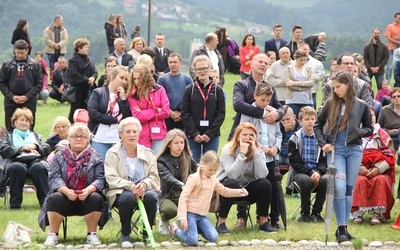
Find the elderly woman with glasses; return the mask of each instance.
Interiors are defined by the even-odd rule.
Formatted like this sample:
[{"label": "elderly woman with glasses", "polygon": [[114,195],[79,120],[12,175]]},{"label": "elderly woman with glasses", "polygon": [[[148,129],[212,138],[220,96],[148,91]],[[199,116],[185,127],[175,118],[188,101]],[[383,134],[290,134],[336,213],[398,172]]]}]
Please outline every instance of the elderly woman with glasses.
[{"label": "elderly woman with glasses", "polygon": [[50,168],[49,179],[50,191],[47,196],[39,216],[39,224],[44,232],[47,225],[50,225],[49,233],[44,244],[50,246],[58,243],[58,233],[60,225],[64,217],[73,215],[84,216],[87,227],[87,243],[93,245],[101,244],[96,233],[97,224],[102,228],[107,220],[107,207],[103,198],[102,193],[105,185],[103,160],[100,154],[91,148],[89,141],[91,136],[90,130],[83,123],[77,123],[68,130],[68,137],[69,145],[55,155]]},{"label": "elderly woman with glasses", "polygon": [[[121,223],[121,242],[130,242],[131,224],[131,219],[136,208],[138,199],[144,200],[143,201],[150,225],[153,226],[155,222],[158,201],[156,192],[160,191],[160,180],[157,169],[157,160],[152,150],[142,145],[138,144],[139,136],[142,130],[142,126],[139,120],[133,117],[128,117],[120,122],[118,126],[118,130],[121,141],[109,149],[106,155],[105,164],[105,174],[108,187],[105,192],[108,203],[110,207],[115,207],[118,209]],[[145,231],[142,236],[147,237]]]},{"label": "elderly woman with glasses", "polygon": [[188,136],[189,145],[195,161],[199,162],[201,155],[210,150],[213,150],[217,152],[219,143],[220,129],[225,118],[225,102],[223,90],[216,82],[215,84],[210,76],[211,63],[209,57],[204,55],[199,55],[194,58],[192,66],[196,74],[195,82],[186,87],[181,105],[181,116],[187,138]]}]

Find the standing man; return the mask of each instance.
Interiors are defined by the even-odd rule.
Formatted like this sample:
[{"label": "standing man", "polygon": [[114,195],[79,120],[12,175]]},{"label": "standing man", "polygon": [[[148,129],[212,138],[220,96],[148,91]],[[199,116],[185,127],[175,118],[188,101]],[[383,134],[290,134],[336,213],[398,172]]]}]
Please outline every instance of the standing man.
[{"label": "standing man", "polygon": [[[354,83],[356,91],[356,96],[360,99],[365,101],[371,106],[373,105],[373,101],[374,101],[369,91],[368,85],[370,85],[366,82],[358,78],[354,77]],[[351,74],[354,74],[354,68],[358,66],[356,66],[354,57],[350,54],[348,53],[344,53],[338,57],[337,62],[339,69],[347,72]],[[323,90],[323,103],[328,99],[331,93],[332,89],[332,84],[330,80],[324,85]]]},{"label": "standing man", "polygon": [[371,31],[373,36],[370,41],[364,48],[364,52],[363,56],[366,69],[367,67],[368,74],[372,82],[372,77],[375,76],[375,78],[378,90],[381,89],[383,78],[384,80],[384,68],[388,62],[389,56],[389,52],[387,46],[380,40],[381,30],[378,28],[376,28]]},{"label": "standing man", "polygon": [[115,28],[116,26],[116,15],[112,14],[110,14],[109,17],[109,22],[106,22],[104,26],[104,27],[106,34],[106,38],[109,54],[113,53],[114,49],[114,41],[117,37],[118,39],[118,35]]},{"label": "standing man", "polygon": [[292,30],[292,33],[293,39],[284,46],[288,47],[291,53],[291,59],[294,60],[294,54],[298,49],[299,44],[304,41],[301,39],[302,35],[302,26],[298,25],[295,25]]},{"label": "standing man", "polygon": [[[216,34],[214,33],[208,33],[205,38],[205,43],[193,51],[190,62],[191,66],[195,57],[199,55],[205,55],[209,57],[212,65],[212,69],[216,69],[219,71],[220,79],[220,83],[223,87],[224,81],[224,76],[225,68],[222,56],[216,48],[217,48],[218,42],[218,38]],[[194,80],[196,76],[194,69],[190,67],[190,75]]]},{"label": "standing man", "polygon": [[118,64],[123,66],[127,67],[129,71],[133,68],[134,62],[133,56],[125,52],[126,43],[124,39],[122,38],[116,38],[114,41],[114,46],[115,50],[108,56],[113,56],[117,58],[118,62]]},{"label": "standing man", "polygon": [[308,58],[306,62],[306,66],[308,66],[311,70],[313,77],[314,82],[314,86],[312,89],[313,108],[316,109],[316,97],[318,90],[318,89],[322,82],[325,78],[325,72],[323,64],[318,60],[311,56],[310,53],[311,50],[309,44],[305,43],[300,43],[299,49],[301,49],[307,54]]},{"label": "standing man", "polygon": [[38,94],[41,92],[43,83],[42,73],[40,65],[34,60],[28,57],[28,44],[23,40],[17,40],[14,45],[14,52],[15,56],[9,61],[3,63],[0,73],[0,89],[4,96],[5,124],[8,131],[12,131],[11,118],[16,109],[25,107],[31,110],[34,118],[32,126],[32,130],[34,129],[35,121],[35,116]]},{"label": "standing man", "polygon": [[54,72],[51,87],[52,85],[52,90],[49,95],[52,98],[60,102],[61,102],[61,98],[64,90],[65,77],[67,68],[67,61],[65,57],[61,56],[58,59],[58,67]]},{"label": "standing man", "polygon": [[387,65],[386,74],[386,78],[389,82],[390,81],[392,72],[393,64],[393,54],[395,49],[400,47],[400,12],[396,12],[394,16],[394,21],[393,23],[388,25],[385,32],[385,37],[387,38],[388,42],[389,57]]},{"label": "standing man", "polygon": [[165,37],[162,33],[158,33],[155,37],[155,41],[156,47],[153,48],[156,54],[156,56],[154,62],[155,69],[157,74],[160,76],[170,71],[169,67],[168,58],[171,53],[174,51],[165,47],[164,48],[165,42]]},{"label": "standing man", "polygon": [[282,47],[284,47],[287,43],[288,42],[282,39],[281,38],[282,32],[282,28],[281,24],[275,24],[273,28],[274,37],[272,39],[265,41],[265,53],[267,53],[269,51],[274,51],[276,55],[276,60],[279,60],[280,58],[279,52]]},{"label": "standing man", "polygon": [[284,71],[286,67],[290,65],[292,61],[290,57],[290,52],[289,48],[285,47],[283,47],[279,49],[279,55],[280,59],[273,63],[270,68],[267,72],[266,81],[270,84],[275,88],[278,99],[282,105],[284,105],[286,100],[285,95],[286,89],[286,85],[284,81]]},{"label": "standing man", "polygon": [[67,52],[68,34],[67,30],[63,27],[64,21],[63,16],[58,15],[55,18],[53,23],[44,30],[45,52],[48,56],[49,63],[50,69],[50,78],[52,79],[54,68],[54,63],[57,62],[59,56],[64,56]]},{"label": "standing man", "polygon": [[170,70],[168,73],[161,75],[158,79],[157,84],[163,86],[170,102],[169,105],[170,106],[169,117],[165,120],[168,131],[169,130],[176,128],[182,129],[183,131],[184,127],[181,119],[181,115],[180,108],[184,93],[187,86],[194,82],[193,81],[192,78],[188,75],[181,73],[182,61],[182,57],[177,53],[171,53],[168,57],[168,65]]}]

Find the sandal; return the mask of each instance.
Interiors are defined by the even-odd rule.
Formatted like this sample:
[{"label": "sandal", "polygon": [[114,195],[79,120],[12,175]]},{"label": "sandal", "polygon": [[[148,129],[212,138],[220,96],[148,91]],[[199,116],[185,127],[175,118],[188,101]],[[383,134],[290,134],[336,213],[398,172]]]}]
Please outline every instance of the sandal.
[{"label": "sandal", "polygon": [[361,225],[363,222],[363,217],[361,216],[356,217],[358,218],[353,219],[353,224],[357,225]]},{"label": "sandal", "polygon": [[371,218],[370,225],[373,226],[381,224],[380,218],[380,214],[375,212],[374,212]]}]

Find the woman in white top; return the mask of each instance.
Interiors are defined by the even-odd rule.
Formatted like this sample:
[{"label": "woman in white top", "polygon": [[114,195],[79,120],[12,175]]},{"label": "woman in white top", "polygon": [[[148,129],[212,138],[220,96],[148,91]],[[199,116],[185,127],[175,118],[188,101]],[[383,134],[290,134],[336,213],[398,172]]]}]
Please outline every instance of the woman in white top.
[{"label": "woman in white top", "polygon": [[125,89],[128,79],[128,73],[124,66],[115,66],[109,73],[107,79],[103,87],[95,89],[91,94],[88,105],[89,120],[88,127],[94,135],[92,142],[92,147],[102,155],[103,159],[105,159],[105,155],[108,149],[116,143],[120,141],[118,133],[118,124],[123,119],[131,116],[129,105],[126,98]]}]

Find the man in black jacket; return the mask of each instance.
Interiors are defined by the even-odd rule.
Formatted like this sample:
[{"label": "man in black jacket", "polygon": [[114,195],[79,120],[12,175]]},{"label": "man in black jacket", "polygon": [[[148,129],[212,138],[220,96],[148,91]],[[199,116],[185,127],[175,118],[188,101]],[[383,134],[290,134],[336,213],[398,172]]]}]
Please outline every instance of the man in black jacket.
[{"label": "man in black jacket", "polygon": [[106,22],[104,26],[104,27],[106,34],[106,38],[109,54],[113,53],[114,49],[114,41],[117,37],[118,39],[118,34],[117,34],[115,29],[116,21],[116,15],[112,14],[110,14],[109,17],[109,22]]},{"label": "man in black jacket", "polygon": [[132,55],[129,54],[125,52],[126,43],[124,39],[122,38],[116,38],[114,41],[114,46],[115,50],[108,56],[114,56],[117,58],[118,62],[118,64],[123,66],[127,67],[128,71],[130,71],[133,67],[134,63],[135,65]]},{"label": "man in black jacket", "polygon": [[42,91],[43,79],[40,65],[34,60],[28,57],[28,44],[23,40],[17,40],[14,45],[14,50],[15,56],[9,61],[3,63],[0,73],[0,89],[4,96],[5,124],[8,131],[12,130],[11,121],[11,117],[16,109],[25,107],[31,110],[34,118],[32,129],[33,130],[35,123],[35,116],[37,101],[37,96]]},{"label": "man in black jacket", "polygon": [[155,41],[156,47],[153,48],[156,54],[154,61],[154,63],[156,74],[160,76],[170,71],[168,63],[168,56],[174,52],[174,51],[165,47],[165,37],[163,34],[159,33],[155,35]]},{"label": "man in black jacket", "polygon": [[53,77],[51,87],[52,85],[52,90],[49,94],[50,97],[60,102],[61,102],[61,98],[64,90],[65,76],[67,68],[67,62],[65,57],[61,56],[58,59],[58,67],[53,73]]}]

